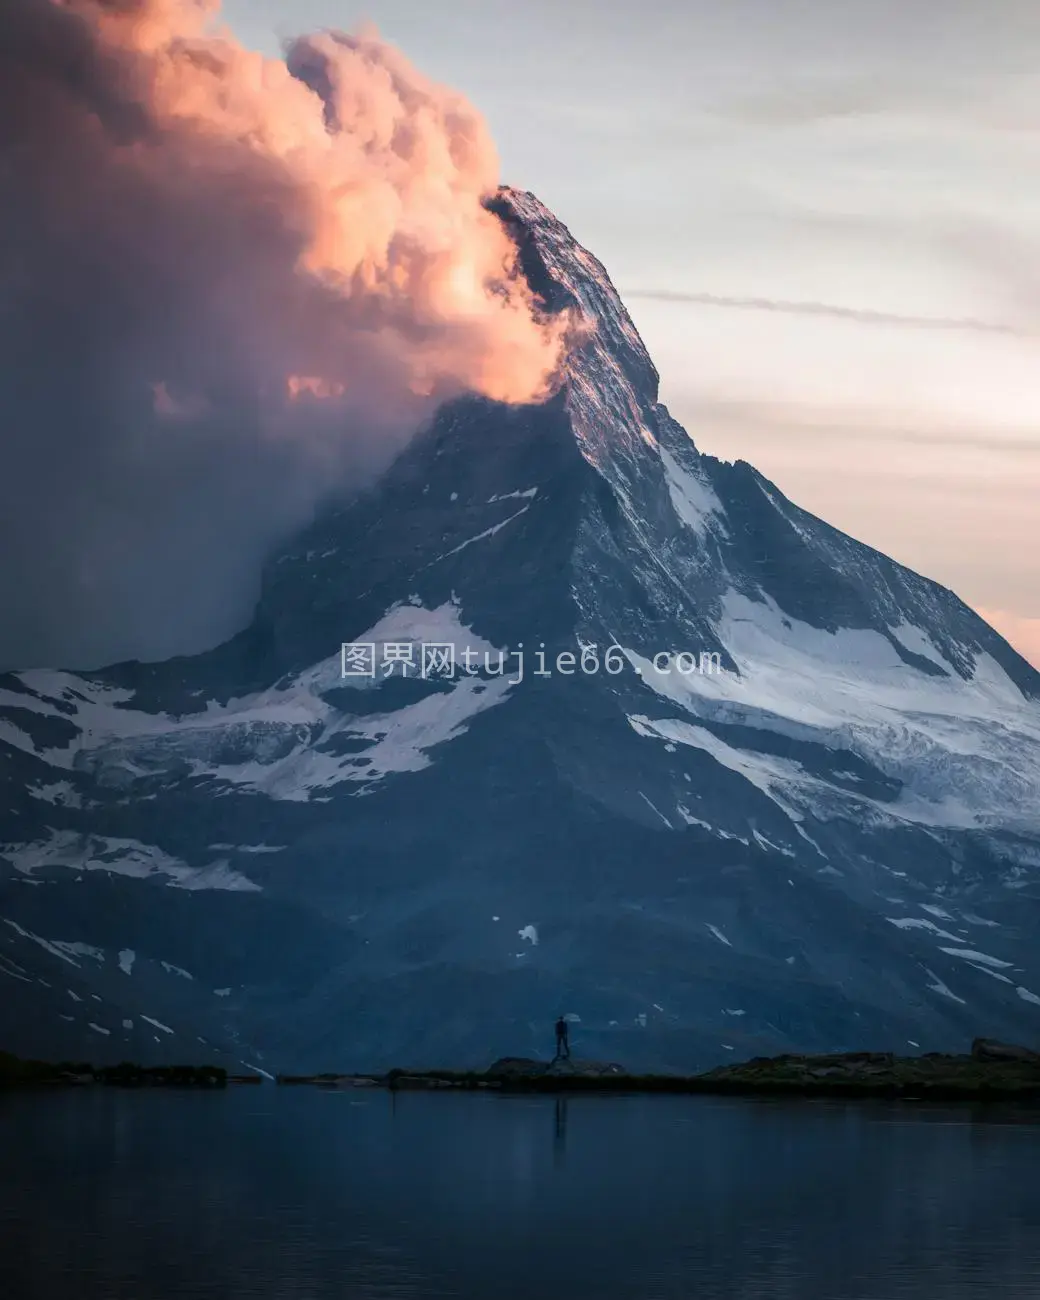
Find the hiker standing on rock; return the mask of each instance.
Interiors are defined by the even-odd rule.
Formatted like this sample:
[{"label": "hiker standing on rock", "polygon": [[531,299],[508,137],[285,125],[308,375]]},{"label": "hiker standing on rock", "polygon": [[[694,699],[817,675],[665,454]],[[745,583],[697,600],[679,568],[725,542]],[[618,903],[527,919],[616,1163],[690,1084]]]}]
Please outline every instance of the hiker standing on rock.
[{"label": "hiker standing on rock", "polygon": [[553,1061],[563,1058],[570,1059],[570,1054],[568,1037],[569,1031],[568,1023],[562,1013],[555,1024],[556,1054]]}]

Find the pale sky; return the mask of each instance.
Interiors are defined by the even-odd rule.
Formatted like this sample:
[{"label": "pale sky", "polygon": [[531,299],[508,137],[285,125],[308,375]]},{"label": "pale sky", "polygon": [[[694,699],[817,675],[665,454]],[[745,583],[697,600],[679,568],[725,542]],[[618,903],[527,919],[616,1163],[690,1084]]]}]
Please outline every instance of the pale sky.
[{"label": "pale sky", "polygon": [[[705,452],[753,462],[801,506],[958,591],[1040,665],[1040,3],[1034,0],[651,0],[626,5],[579,0],[368,0],[225,0],[224,15],[244,42],[275,53],[282,37],[322,27],[352,28],[368,18],[427,74],[464,92],[486,114],[501,153],[503,181],[535,191],[606,265],[662,374],[662,397]],[[812,303],[853,313],[827,315]]]}]

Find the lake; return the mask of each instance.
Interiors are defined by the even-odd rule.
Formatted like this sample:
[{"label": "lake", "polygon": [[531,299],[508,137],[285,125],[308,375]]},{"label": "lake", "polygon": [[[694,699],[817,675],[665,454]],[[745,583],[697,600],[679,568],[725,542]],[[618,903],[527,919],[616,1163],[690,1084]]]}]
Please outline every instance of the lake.
[{"label": "lake", "polygon": [[471,1300],[957,1300],[961,1297],[1035,1300],[1040,1294],[1040,1113],[875,1103],[791,1102],[680,1096],[552,1097],[342,1091],[262,1086],[214,1093],[88,1089],[50,1094],[0,1094],[0,1295],[6,1300],[349,1300],[456,1297]]}]

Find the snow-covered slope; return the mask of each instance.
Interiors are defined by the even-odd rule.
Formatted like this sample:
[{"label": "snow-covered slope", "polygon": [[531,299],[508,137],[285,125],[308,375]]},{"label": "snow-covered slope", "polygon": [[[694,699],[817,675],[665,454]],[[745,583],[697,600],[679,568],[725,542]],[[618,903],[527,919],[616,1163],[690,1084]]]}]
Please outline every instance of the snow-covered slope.
[{"label": "snow-covered slope", "polygon": [[570,1012],[581,1053],[658,1067],[689,1067],[781,1047],[952,1047],[975,1033],[1030,1036],[1040,1004],[1037,886],[1040,863],[1040,676],[954,595],[804,513],[750,466],[706,457],[657,400],[657,374],[604,269],[533,196],[504,189],[492,204],[518,240],[525,272],[549,309],[576,308],[582,320],[561,392],[543,407],[510,409],[468,399],[445,409],[368,497],[327,513],[271,562],[252,627],[218,651],[157,666],[123,665],[92,675],[29,671],[0,679],[0,1043],[46,1054],[184,1059],[217,1051],[261,1069],[469,1063],[541,1049],[558,1012]]}]

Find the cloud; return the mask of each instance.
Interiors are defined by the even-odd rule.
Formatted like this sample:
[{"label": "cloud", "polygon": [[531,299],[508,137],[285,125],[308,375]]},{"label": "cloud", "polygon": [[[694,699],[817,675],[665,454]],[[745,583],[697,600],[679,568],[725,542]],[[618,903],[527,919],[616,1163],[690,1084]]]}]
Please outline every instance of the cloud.
[{"label": "cloud", "polygon": [[1040,618],[1028,617],[1002,610],[980,608],[976,611],[992,626],[1027,660],[1040,670]]},{"label": "cloud", "polygon": [[558,370],[563,324],[540,318],[503,227],[481,202],[498,184],[497,155],[482,119],[460,95],[428,80],[371,30],[353,36],[330,31],[294,40],[281,61],[250,52],[217,25],[217,0],[5,0],[0,60],[0,604],[0,665],[92,665],[120,657],[160,658],[217,643],[249,619],[264,555],[331,493],[355,490],[379,473],[442,401],[469,390],[509,403],[541,400]]},{"label": "cloud", "polygon": [[727,296],[660,289],[627,289],[620,292],[625,299],[644,299],[738,310],[821,317],[843,320],[857,324],[931,330],[983,333],[1029,338],[1040,337],[1037,332],[1009,324],[966,318],[919,316],[886,312],[811,301],[783,300],[768,298]]},{"label": "cloud", "polygon": [[784,76],[760,92],[744,95],[721,105],[717,115],[735,123],[774,130],[815,125],[843,119],[885,115],[935,126],[954,124],[998,131],[1035,131],[1038,126],[1035,79],[1031,76],[1008,74],[981,61],[970,69],[955,70],[942,61],[931,77],[923,80],[919,64],[893,72],[875,66],[863,71],[844,68],[840,77],[815,72]]},{"label": "cloud", "polygon": [[963,89],[958,85],[928,85],[912,75],[850,74],[846,68],[843,77],[821,76],[788,77],[757,93],[742,96],[721,106],[720,115],[741,123],[772,128],[808,125],[835,119],[890,113],[912,113],[937,108],[942,110],[958,103],[955,91]]},{"label": "cloud", "polygon": [[1032,470],[1031,462],[1040,462],[1040,437],[1029,428],[1019,436],[968,420],[955,422],[943,414],[877,406],[871,408],[795,400],[739,399],[709,389],[684,385],[676,396],[682,406],[684,419],[695,433],[706,429],[744,436],[756,445],[766,443],[780,447],[804,447],[818,455],[822,448],[838,447],[841,451],[854,444],[917,446],[940,453],[929,465],[929,473],[938,478],[958,452],[982,452],[988,457],[1004,456],[1021,459]]}]

